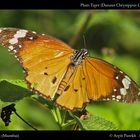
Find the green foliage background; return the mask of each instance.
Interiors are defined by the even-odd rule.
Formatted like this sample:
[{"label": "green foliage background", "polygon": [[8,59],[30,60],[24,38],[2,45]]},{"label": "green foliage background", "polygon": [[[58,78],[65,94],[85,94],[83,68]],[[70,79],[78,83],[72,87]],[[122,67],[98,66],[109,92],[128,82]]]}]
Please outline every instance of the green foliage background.
[{"label": "green foliage background", "polygon": [[[79,49],[85,47],[83,41],[83,35],[85,36],[87,49],[90,51],[90,55],[93,56],[99,57],[119,67],[131,77],[140,85],[140,11],[103,10],[98,10],[96,11],[92,11],[92,15],[86,29],[80,34],[78,39],[72,47]],[[35,31],[51,35],[64,41],[67,43],[71,42],[81,29],[90,11],[84,10],[0,10],[0,27],[13,27],[26,29]],[[91,114],[103,117],[107,120],[113,122],[119,129],[124,130],[140,130],[140,110],[139,112],[140,103],[128,104],[110,101],[108,102],[94,102],[87,106],[87,109]],[[59,130],[59,127],[56,123],[50,111],[43,105],[32,98],[28,97],[27,97],[17,102],[16,107],[17,111],[24,119],[29,121],[31,124],[40,130]],[[22,68],[16,60],[13,55],[9,55],[9,53],[4,47],[0,47],[0,79],[8,79],[12,80],[17,79],[24,79],[24,76],[22,72]],[[29,130],[31,129],[14,114],[13,114],[11,119],[12,121],[8,127],[5,127],[1,119],[0,121],[0,130]],[[9,102],[5,103],[5,102],[0,101],[0,108],[1,108],[9,104]],[[113,50],[113,52],[109,53],[103,50],[109,50]]]}]

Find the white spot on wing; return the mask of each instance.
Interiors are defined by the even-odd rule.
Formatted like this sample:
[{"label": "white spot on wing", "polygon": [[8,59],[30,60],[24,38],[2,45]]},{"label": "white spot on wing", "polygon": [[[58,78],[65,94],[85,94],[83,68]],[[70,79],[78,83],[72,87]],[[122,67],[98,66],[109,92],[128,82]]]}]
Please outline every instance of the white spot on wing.
[{"label": "white spot on wing", "polygon": [[122,82],[124,86],[125,89],[128,89],[130,84],[132,83],[126,78],[123,78]]},{"label": "white spot on wing", "polygon": [[19,58],[15,58],[19,61],[20,61]]},{"label": "white spot on wing", "polygon": [[18,43],[18,38],[22,38],[26,36],[26,33],[29,31],[25,30],[18,30],[14,36],[14,38],[10,39],[9,42],[10,44],[14,44]]},{"label": "white spot on wing", "polygon": [[19,48],[22,48],[22,45],[19,45]]},{"label": "white spot on wing", "polygon": [[14,44],[18,43],[18,39],[17,38],[13,38],[9,40],[9,43],[14,45]]},{"label": "white spot on wing", "polygon": [[31,40],[34,38],[32,37],[28,38]]},{"label": "white spot on wing", "polygon": [[16,53],[17,51],[18,50],[14,50],[12,51]]},{"label": "white spot on wing", "polygon": [[139,91],[138,96],[140,96],[140,92]]},{"label": "white spot on wing", "polygon": [[19,30],[19,32],[18,30],[14,36],[14,38],[21,38],[25,37],[27,32],[29,31],[26,30]]},{"label": "white spot on wing", "polygon": [[118,91],[116,90],[118,89],[113,89],[114,92]]},{"label": "white spot on wing", "polygon": [[125,74],[125,78],[129,80],[130,81],[132,80],[126,75]]},{"label": "white spot on wing", "polygon": [[114,78],[119,79],[119,77],[117,76]]},{"label": "white spot on wing", "polygon": [[32,33],[36,34],[35,30],[34,32],[33,30]]},{"label": "white spot on wing", "polygon": [[9,49],[12,50],[15,48],[12,46],[8,46]]},{"label": "white spot on wing", "polygon": [[116,97],[114,96],[116,95],[112,95],[112,98]]},{"label": "white spot on wing", "polygon": [[0,34],[2,31],[2,29],[0,29]]},{"label": "white spot on wing", "polygon": [[121,70],[120,73],[123,73]]},{"label": "white spot on wing", "polygon": [[121,98],[120,94],[119,96],[118,94],[116,98],[120,100]]},{"label": "white spot on wing", "polygon": [[120,94],[125,96],[127,93],[126,89],[125,88],[121,88],[120,90]]}]

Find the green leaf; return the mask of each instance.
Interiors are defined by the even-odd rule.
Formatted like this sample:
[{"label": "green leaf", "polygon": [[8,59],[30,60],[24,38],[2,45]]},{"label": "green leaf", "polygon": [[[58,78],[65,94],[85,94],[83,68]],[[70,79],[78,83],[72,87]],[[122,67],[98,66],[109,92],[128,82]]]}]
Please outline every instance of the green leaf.
[{"label": "green leaf", "polygon": [[82,124],[84,129],[87,130],[117,130],[117,127],[111,122],[107,120],[105,120],[105,119],[98,116],[93,115],[83,120],[81,120],[81,124]]},{"label": "green leaf", "polygon": [[13,102],[21,99],[25,97],[26,96],[30,96],[32,92],[28,90],[26,85],[24,81],[22,80],[1,80],[0,83],[0,99],[5,102]]}]

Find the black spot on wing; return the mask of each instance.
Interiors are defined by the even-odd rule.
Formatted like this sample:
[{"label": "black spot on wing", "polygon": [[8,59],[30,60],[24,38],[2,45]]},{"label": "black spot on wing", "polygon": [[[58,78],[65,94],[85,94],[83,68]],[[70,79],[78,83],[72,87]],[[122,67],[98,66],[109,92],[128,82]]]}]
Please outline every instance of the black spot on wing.
[{"label": "black spot on wing", "polygon": [[57,80],[56,75],[54,78],[53,76],[52,83],[55,84]]},{"label": "black spot on wing", "polygon": [[75,92],[79,91],[77,90],[79,89],[74,89]]},{"label": "black spot on wing", "polygon": [[46,72],[44,72],[44,75],[48,75],[48,73]]}]

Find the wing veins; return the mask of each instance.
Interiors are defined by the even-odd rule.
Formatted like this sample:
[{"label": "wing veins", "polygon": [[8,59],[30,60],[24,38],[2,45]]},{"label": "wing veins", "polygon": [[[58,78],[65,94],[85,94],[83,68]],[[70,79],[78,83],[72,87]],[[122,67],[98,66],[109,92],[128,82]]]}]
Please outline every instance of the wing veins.
[{"label": "wing veins", "polygon": [[93,68],[94,66],[94,68],[97,72],[102,74],[103,75],[104,75],[110,79],[111,79],[111,78],[97,69],[95,67],[88,59],[86,59],[92,66]]},{"label": "wing veins", "polygon": [[[97,91],[97,95],[98,94],[98,90],[97,82],[96,83],[95,77],[93,77],[95,85],[97,85],[94,87],[97,87],[95,90]],[[87,70],[87,67],[85,67],[87,75],[89,76],[87,77],[90,77]],[[89,79],[91,78],[87,78],[90,80],[91,85],[92,85],[92,81]],[[89,64],[92,66],[90,62]],[[97,72],[99,73],[98,70]],[[85,60],[85,62],[86,62],[86,61]],[[92,68],[92,67],[91,66],[91,68]],[[94,75],[93,74],[93,76],[94,76]],[[96,93],[96,92],[95,91],[95,93]]]}]

